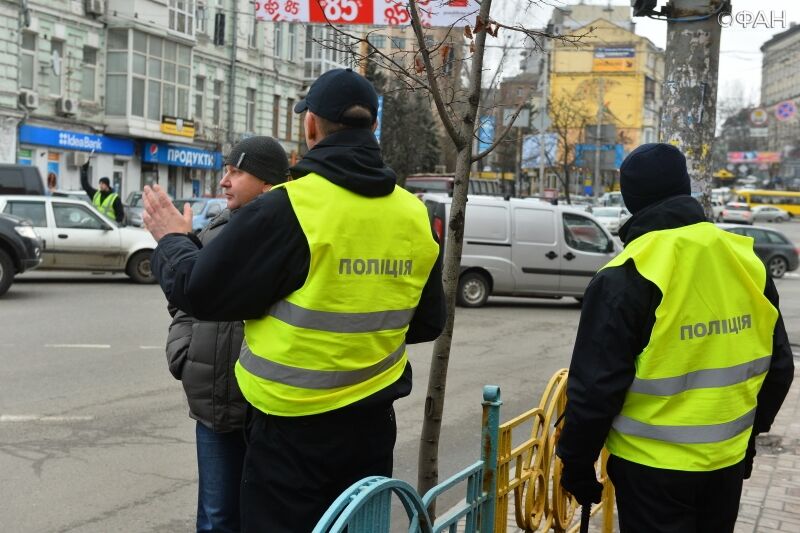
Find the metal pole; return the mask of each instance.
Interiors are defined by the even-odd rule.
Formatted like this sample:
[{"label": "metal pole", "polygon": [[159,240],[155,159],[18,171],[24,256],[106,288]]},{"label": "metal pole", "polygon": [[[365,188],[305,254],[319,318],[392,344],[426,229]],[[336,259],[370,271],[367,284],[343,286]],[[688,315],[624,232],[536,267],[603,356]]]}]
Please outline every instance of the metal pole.
[{"label": "metal pole", "polygon": [[503,404],[499,386],[485,385],[483,391],[483,406],[481,440],[481,458],[484,463],[482,490],[486,493],[487,498],[480,516],[480,533],[492,533],[495,529],[495,519],[497,496],[497,483],[498,449],[500,406]]},{"label": "metal pole", "polygon": [[597,123],[595,137],[595,155],[593,178],[593,196],[596,200],[599,196],[601,183],[600,174],[600,154],[603,116],[604,110],[604,78],[599,78],[598,97]]},{"label": "metal pole", "polygon": [[539,175],[539,196],[544,196],[545,182],[544,171],[545,173],[545,138],[544,134],[545,126],[545,121],[547,113],[547,102],[549,94],[549,53],[547,40],[544,47],[544,62],[542,92],[540,100],[541,104],[540,108],[539,147],[540,145],[538,177]]},{"label": "metal pole", "polygon": [[234,115],[236,96],[236,67],[238,48],[238,0],[234,2],[232,22],[231,48],[230,73],[230,84],[228,106],[228,124],[227,141],[231,146],[234,142],[235,113]]},{"label": "metal pole", "polygon": [[716,104],[721,27],[718,20],[718,12],[731,10],[729,0],[671,0],[666,7],[669,14],[665,60],[664,100],[661,118],[661,141],[675,145],[685,154],[693,192],[703,192],[702,202],[707,215],[711,215],[710,194],[712,169],[711,162],[712,144],[715,132]]}]

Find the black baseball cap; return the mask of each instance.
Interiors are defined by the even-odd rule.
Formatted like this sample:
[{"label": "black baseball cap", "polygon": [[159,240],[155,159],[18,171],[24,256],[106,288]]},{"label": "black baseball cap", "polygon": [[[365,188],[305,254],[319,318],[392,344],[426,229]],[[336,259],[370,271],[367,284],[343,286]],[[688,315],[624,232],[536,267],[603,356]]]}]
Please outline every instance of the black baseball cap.
[{"label": "black baseball cap", "polygon": [[309,110],[316,115],[336,123],[342,123],[342,116],[345,111],[355,105],[362,105],[371,111],[373,122],[377,119],[378,105],[378,95],[374,87],[367,79],[355,72],[350,68],[345,69],[334,69],[323,74],[313,82],[305,98],[295,104],[294,111],[298,113]]}]

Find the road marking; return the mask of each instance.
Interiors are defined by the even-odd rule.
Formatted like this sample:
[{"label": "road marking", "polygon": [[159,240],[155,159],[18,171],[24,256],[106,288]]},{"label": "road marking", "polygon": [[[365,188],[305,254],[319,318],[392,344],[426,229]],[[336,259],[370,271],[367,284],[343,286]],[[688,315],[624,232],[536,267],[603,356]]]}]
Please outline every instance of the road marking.
[{"label": "road marking", "polygon": [[65,422],[90,421],[94,419],[94,416],[56,416],[34,415],[11,415],[5,414],[0,416],[0,423],[5,422]]},{"label": "road marking", "polygon": [[787,273],[783,275],[785,276],[783,277],[792,278],[800,278],[800,274],[796,273]]},{"label": "road marking", "polygon": [[161,350],[165,348],[162,346],[139,346],[140,349],[145,350]]},{"label": "road marking", "polygon": [[110,349],[112,345],[106,344],[46,344],[43,346],[50,348],[77,348],[100,349]]}]

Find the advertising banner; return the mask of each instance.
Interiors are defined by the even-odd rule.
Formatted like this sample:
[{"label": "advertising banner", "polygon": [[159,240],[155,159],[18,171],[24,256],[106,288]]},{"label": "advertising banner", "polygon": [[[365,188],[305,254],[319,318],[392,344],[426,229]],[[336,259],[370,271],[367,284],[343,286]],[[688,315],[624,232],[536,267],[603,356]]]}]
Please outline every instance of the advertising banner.
[{"label": "advertising banner", "polygon": [[493,144],[495,133],[495,117],[487,115],[479,118],[479,128],[477,136],[478,142],[477,153],[481,153],[488,149]]},{"label": "advertising banner", "polygon": [[146,142],[143,146],[142,161],[149,163],[153,163],[164,164],[174,166],[209,169],[220,169],[222,166],[222,155],[218,152],[210,152],[196,148],[153,142]]},{"label": "advertising banner", "polygon": [[523,137],[522,150],[522,157],[521,168],[526,169],[534,169],[539,168],[541,151],[540,146],[540,139],[544,136],[544,147],[545,151],[544,166],[554,166],[559,163],[556,159],[558,146],[558,136],[554,133],[548,133],[543,135],[527,135]]},{"label": "advertising banner", "polygon": [[729,163],[779,163],[781,160],[781,156],[780,152],[770,152],[748,151],[742,152],[728,152],[727,159]]},{"label": "advertising banner", "polygon": [[[399,26],[409,25],[411,18],[406,7],[408,2],[394,0],[255,0],[255,12],[257,20],[284,21],[308,23],[357,24],[374,25]],[[479,8],[478,0],[418,0],[420,16],[423,26],[433,27],[464,26],[477,15]]]},{"label": "advertising banner", "polygon": [[593,71],[604,72],[614,72],[633,71],[635,67],[635,48],[629,47],[616,47],[612,48],[595,48],[593,60]]},{"label": "advertising banner", "polygon": [[59,130],[29,125],[22,125],[19,129],[19,138],[20,144],[30,144],[55,147],[70,150],[115,154],[129,156],[134,155],[134,140],[126,139],[68,131]]}]

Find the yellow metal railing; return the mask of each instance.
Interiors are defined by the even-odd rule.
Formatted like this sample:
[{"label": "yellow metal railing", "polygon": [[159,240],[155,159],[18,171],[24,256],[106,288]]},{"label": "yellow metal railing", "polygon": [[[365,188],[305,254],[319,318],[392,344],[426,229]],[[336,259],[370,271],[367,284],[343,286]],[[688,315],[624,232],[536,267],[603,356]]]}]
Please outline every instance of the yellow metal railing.
[{"label": "yellow metal railing", "polygon": [[[567,369],[562,369],[552,377],[543,394],[539,405],[500,426],[498,446],[496,510],[494,532],[506,533],[513,494],[513,508],[517,527],[528,532],[541,531],[574,532],[580,527],[576,501],[560,487],[561,461],[554,453],[561,429],[554,425],[564,411],[566,400]],[[600,480],[604,486],[602,501],[591,510],[593,516],[602,511],[602,532],[609,533],[613,532],[614,508],[614,492],[605,470],[607,455],[604,449],[600,462]],[[515,437],[525,439],[514,446]],[[530,433],[522,433],[530,426]]]}]

